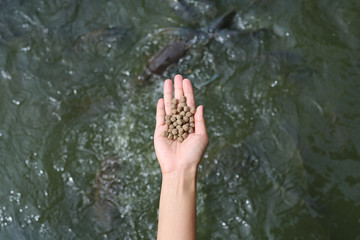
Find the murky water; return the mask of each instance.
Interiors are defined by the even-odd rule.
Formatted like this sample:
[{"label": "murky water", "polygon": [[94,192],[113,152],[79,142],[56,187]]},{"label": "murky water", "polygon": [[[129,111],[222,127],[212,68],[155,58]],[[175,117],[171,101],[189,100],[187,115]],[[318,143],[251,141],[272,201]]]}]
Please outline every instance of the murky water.
[{"label": "murky water", "polygon": [[[0,239],[155,239],[161,176],[153,147],[153,135],[156,103],[162,92],[162,81],[178,72],[193,80],[197,104],[204,104],[210,143],[199,170],[198,181],[198,239],[360,239],[360,127],[360,82],[360,36],[359,1],[248,1],[185,1],[191,11],[185,11],[177,1],[98,1],[74,0],[20,1],[0,0]],[[200,41],[195,43],[178,65],[172,66],[161,76],[152,76],[150,84],[138,81],[151,56],[170,42],[180,38],[177,27],[206,29],[211,20],[229,10],[237,10],[231,29],[245,33],[220,35],[206,44]],[[262,28],[266,30],[251,33]]]}]

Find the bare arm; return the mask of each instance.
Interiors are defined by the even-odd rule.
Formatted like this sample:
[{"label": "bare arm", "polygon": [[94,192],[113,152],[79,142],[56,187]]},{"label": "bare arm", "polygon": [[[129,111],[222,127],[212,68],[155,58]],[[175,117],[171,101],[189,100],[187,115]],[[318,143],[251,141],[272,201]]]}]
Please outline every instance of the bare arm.
[{"label": "bare arm", "polygon": [[190,80],[184,79],[178,74],[174,79],[174,97],[173,93],[172,81],[168,79],[164,83],[164,98],[159,100],[157,107],[156,123],[156,127],[154,135],[154,142],[156,154],[162,171],[162,182],[159,209],[158,234],[158,240],[166,239],[164,240],[176,239],[187,240],[196,239],[196,174],[198,165],[207,146],[208,140],[202,106],[197,107],[195,114],[195,133],[190,134],[182,143],[170,140],[160,134],[167,129],[164,118],[166,114],[171,115],[171,101],[173,97],[179,99],[184,95],[187,100],[187,104],[191,107],[195,107],[195,101],[192,86]]}]

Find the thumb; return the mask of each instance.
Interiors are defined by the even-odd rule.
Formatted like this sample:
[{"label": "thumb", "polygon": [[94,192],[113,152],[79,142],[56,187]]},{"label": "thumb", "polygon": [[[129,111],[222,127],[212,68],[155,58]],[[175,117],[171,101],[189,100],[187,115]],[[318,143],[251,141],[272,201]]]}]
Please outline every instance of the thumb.
[{"label": "thumb", "polygon": [[197,107],[195,114],[195,134],[206,135],[207,135],[206,126],[205,122],[203,108],[205,108],[201,105]]}]

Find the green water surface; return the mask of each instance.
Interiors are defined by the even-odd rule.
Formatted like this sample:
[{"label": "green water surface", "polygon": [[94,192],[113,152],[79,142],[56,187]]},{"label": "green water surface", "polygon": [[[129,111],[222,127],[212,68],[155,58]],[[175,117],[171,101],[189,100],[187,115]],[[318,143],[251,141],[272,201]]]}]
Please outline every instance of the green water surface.
[{"label": "green water surface", "polygon": [[[153,148],[156,102],[162,95],[162,81],[179,73],[192,80],[197,104],[203,104],[210,142],[199,168],[197,203],[197,225],[198,239],[360,239],[360,34],[359,1],[259,0],[223,0],[219,1],[185,0],[189,8],[184,12],[179,1],[111,0],[0,0],[0,239],[156,239],[161,173]],[[162,76],[152,76],[149,82],[141,82],[139,77],[153,55],[167,44],[189,33],[186,28],[206,28],[211,20],[229,10],[237,10],[231,28],[244,34],[225,34],[207,43],[195,41],[178,65],[171,66]],[[97,184],[105,159],[113,159],[120,167],[104,177],[112,184]],[[111,208],[99,201],[100,192],[111,202]],[[250,33],[262,28],[256,35]]]}]

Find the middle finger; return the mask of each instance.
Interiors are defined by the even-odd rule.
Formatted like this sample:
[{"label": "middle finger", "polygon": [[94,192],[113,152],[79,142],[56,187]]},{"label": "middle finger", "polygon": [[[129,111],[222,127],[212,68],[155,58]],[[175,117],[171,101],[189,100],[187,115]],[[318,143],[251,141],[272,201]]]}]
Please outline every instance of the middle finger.
[{"label": "middle finger", "polygon": [[174,78],[174,94],[176,99],[180,100],[183,95],[183,84],[182,86],[183,79],[181,75],[176,75]]}]

